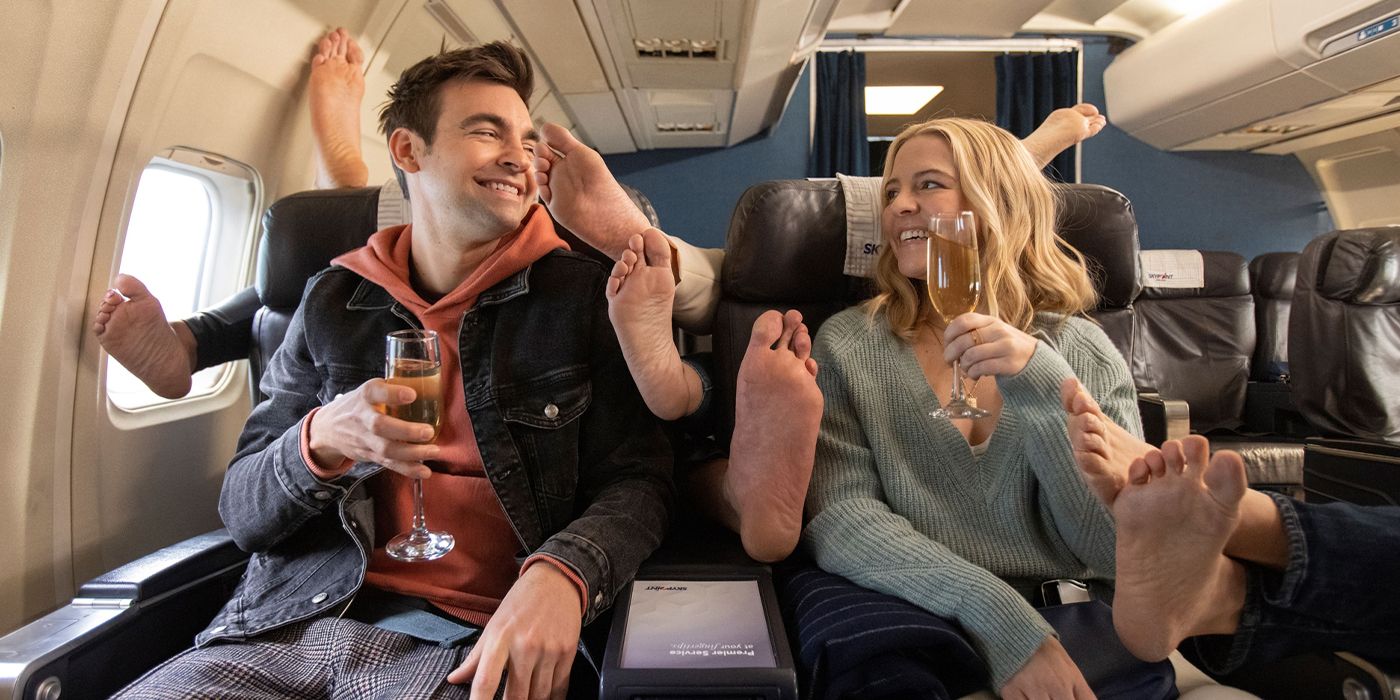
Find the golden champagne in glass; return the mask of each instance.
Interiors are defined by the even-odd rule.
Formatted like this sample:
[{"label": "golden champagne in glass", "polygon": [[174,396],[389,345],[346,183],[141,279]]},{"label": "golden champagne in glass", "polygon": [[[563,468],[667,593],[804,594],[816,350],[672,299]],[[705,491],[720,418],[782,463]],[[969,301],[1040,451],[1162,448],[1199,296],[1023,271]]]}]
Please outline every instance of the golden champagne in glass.
[{"label": "golden champagne in glass", "polygon": [[[944,328],[958,316],[976,310],[982,290],[975,221],[972,211],[964,211],[957,213],[936,213],[929,219],[927,246],[927,295]],[[955,360],[948,404],[932,412],[933,417],[954,418],[981,418],[990,414],[986,411],[978,408],[968,400],[965,394],[959,362]]]},{"label": "golden champagne in glass", "polygon": [[[386,335],[386,382],[415,389],[416,397],[410,404],[384,406],[385,414],[406,421],[428,424],[434,429],[427,443],[436,440],[440,428],[442,395],[440,351],[437,332],[428,330],[404,330]],[[384,547],[390,557],[404,561],[430,561],[441,557],[453,549],[456,539],[447,532],[429,530],[426,525],[423,503],[422,479],[413,479],[413,519],[411,529],[391,539]]]}]

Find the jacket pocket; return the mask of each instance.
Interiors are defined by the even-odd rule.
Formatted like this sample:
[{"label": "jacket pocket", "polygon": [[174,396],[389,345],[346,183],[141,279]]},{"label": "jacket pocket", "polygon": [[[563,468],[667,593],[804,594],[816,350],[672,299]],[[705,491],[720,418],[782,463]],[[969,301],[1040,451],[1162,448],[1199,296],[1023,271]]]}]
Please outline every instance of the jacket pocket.
[{"label": "jacket pocket", "polygon": [[335,399],[337,395],[353,392],[370,379],[382,378],[383,372],[382,367],[369,367],[361,365],[327,364],[318,368],[324,377],[319,397],[323,406]]},{"label": "jacket pocket", "polygon": [[532,485],[542,494],[551,498],[571,501],[577,488],[580,418],[591,405],[591,386],[587,365],[573,365],[524,381],[515,382],[499,388],[499,405],[510,433],[520,452]]}]

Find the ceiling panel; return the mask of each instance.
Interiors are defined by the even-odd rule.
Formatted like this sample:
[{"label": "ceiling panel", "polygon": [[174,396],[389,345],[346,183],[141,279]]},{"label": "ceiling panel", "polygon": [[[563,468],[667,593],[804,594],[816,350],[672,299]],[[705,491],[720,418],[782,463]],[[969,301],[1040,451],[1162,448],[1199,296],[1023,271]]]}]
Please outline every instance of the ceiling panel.
[{"label": "ceiling panel", "polygon": [[977,2],[962,0],[911,0],[886,31],[886,36],[960,36],[1009,37],[1016,33],[1029,19],[1046,8],[1052,0],[984,0]]},{"label": "ceiling panel", "polygon": [[1054,0],[1045,9],[1046,13],[1089,24],[1093,24],[1122,5],[1127,0]]}]

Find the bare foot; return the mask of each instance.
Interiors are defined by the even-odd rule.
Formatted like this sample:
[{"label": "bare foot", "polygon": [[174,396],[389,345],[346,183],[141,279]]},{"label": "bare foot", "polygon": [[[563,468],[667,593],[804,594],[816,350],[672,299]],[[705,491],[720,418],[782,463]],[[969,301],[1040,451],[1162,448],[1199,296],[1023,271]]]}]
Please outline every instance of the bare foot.
[{"label": "bare foot", "polygon": [[724,495],[738,514],[740,535],[747,553],[759,561],[778,561],[792,552],[800,535],[803,507],[814,462],[816,440],[824,402],[815,381],[817,366],[811,355],[811,338],[798,312],[767,311],[754,322],[751,339],[737,376],[735,425],[730,448],[729,465],[724,478]]},{"label": "bare foot", "polygon": [[312,58],[308,86],[312,128],[318,163],[317,186],[321,188],[360,187],[367,183],[368,171],[361,152],[360,110],[364,92],[364,58],[361,50],[345,29],[337,28],[321,39]]},{"label": "bare foot", "polygon": [[192,341],[187,345],[167,320],[159,302],[137,278],[119,273],[99,305],[92,329],[99,342],[108,353],[156,394],[169,399],[179,398],[189,393],[194,363]]},{"label": "bare foot", "polygon": [[1114,625],[1125,646],[1138,657],[1152,662],[1166,658],[1186,637],[1204,634],[1227,634],[1235,631],[1246,593],[1243,565],[1223,555],[1224,546],[1238,522],[1240,502],[1247,490],[1243,461],[1236,452],[1222,451],[1210,458],[1207,440],[1193,435],[1181,441],[1170,441],[1132,464],[1128,483],[1121,491],[1112,509],[1117,523],[1117,566]]},{"label": "bare foot", "polygon": [[615,260],[622,256],[632,236],[650,228],[650,222],[616,181],[598,153],[577,140],[565,129],[555,124],[547,123],[541,126],[543,142],[534,162],[541,197],[554,217],[564,226],[588,243]]},{"label": "bare foot", "polygon": [[644,401],[654,414],[665,420],[676,420],[695,411],[703,398],[699,377],[681,361],[671,333],[671,320],[675,283],[670,263],[671,250],[665,236],[655,229],[649,229],[642,235],[633,235],[614,267],[607,286],[609,313],[625,359]]},{"label": "bare foot", "polygon": [[1128,468],[1132,461],[1154,450],[1152,446],[1130,433],[1105,415],[1092,397],[1078,380],[1072,377],[1062,381],[1061,391],[1062,406],[1067,414],[1067,428],[1076,463],[1091,488],[1104,504],[1111,508],[1120,491],[1127,482]]},{"label": "bare foot", "polygon": [[1105,118],[1093,104],[1081,103],[1071,107],[1054,110],[1036,130],[1024,139],[1022,143],[1041,167],[1048,165],[1055,157],[1065,150],[1099,133],[1107,123]]}]

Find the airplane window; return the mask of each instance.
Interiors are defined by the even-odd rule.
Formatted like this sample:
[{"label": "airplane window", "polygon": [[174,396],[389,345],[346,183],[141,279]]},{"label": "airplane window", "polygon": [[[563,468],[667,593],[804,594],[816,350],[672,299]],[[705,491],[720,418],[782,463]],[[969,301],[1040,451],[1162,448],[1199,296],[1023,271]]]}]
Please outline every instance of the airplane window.
[{"label": "airplane window", "polygon": [[[168,319],[176,320],[217,302],[246,285],[250,276],[252,235],[260,188],[256,173],[249,167],[221,157],[185,149],[172,149],[150,161],[140,177],[122,248],[119,271],[141,280],[162,305]],[[107,361],[106,387],[108,396],[118,408],[133,410],[168,403],[109,357]],[[194,375],[192,389],[184,400],[214,394],[230,383],[232,365],[209,368]]]}]

